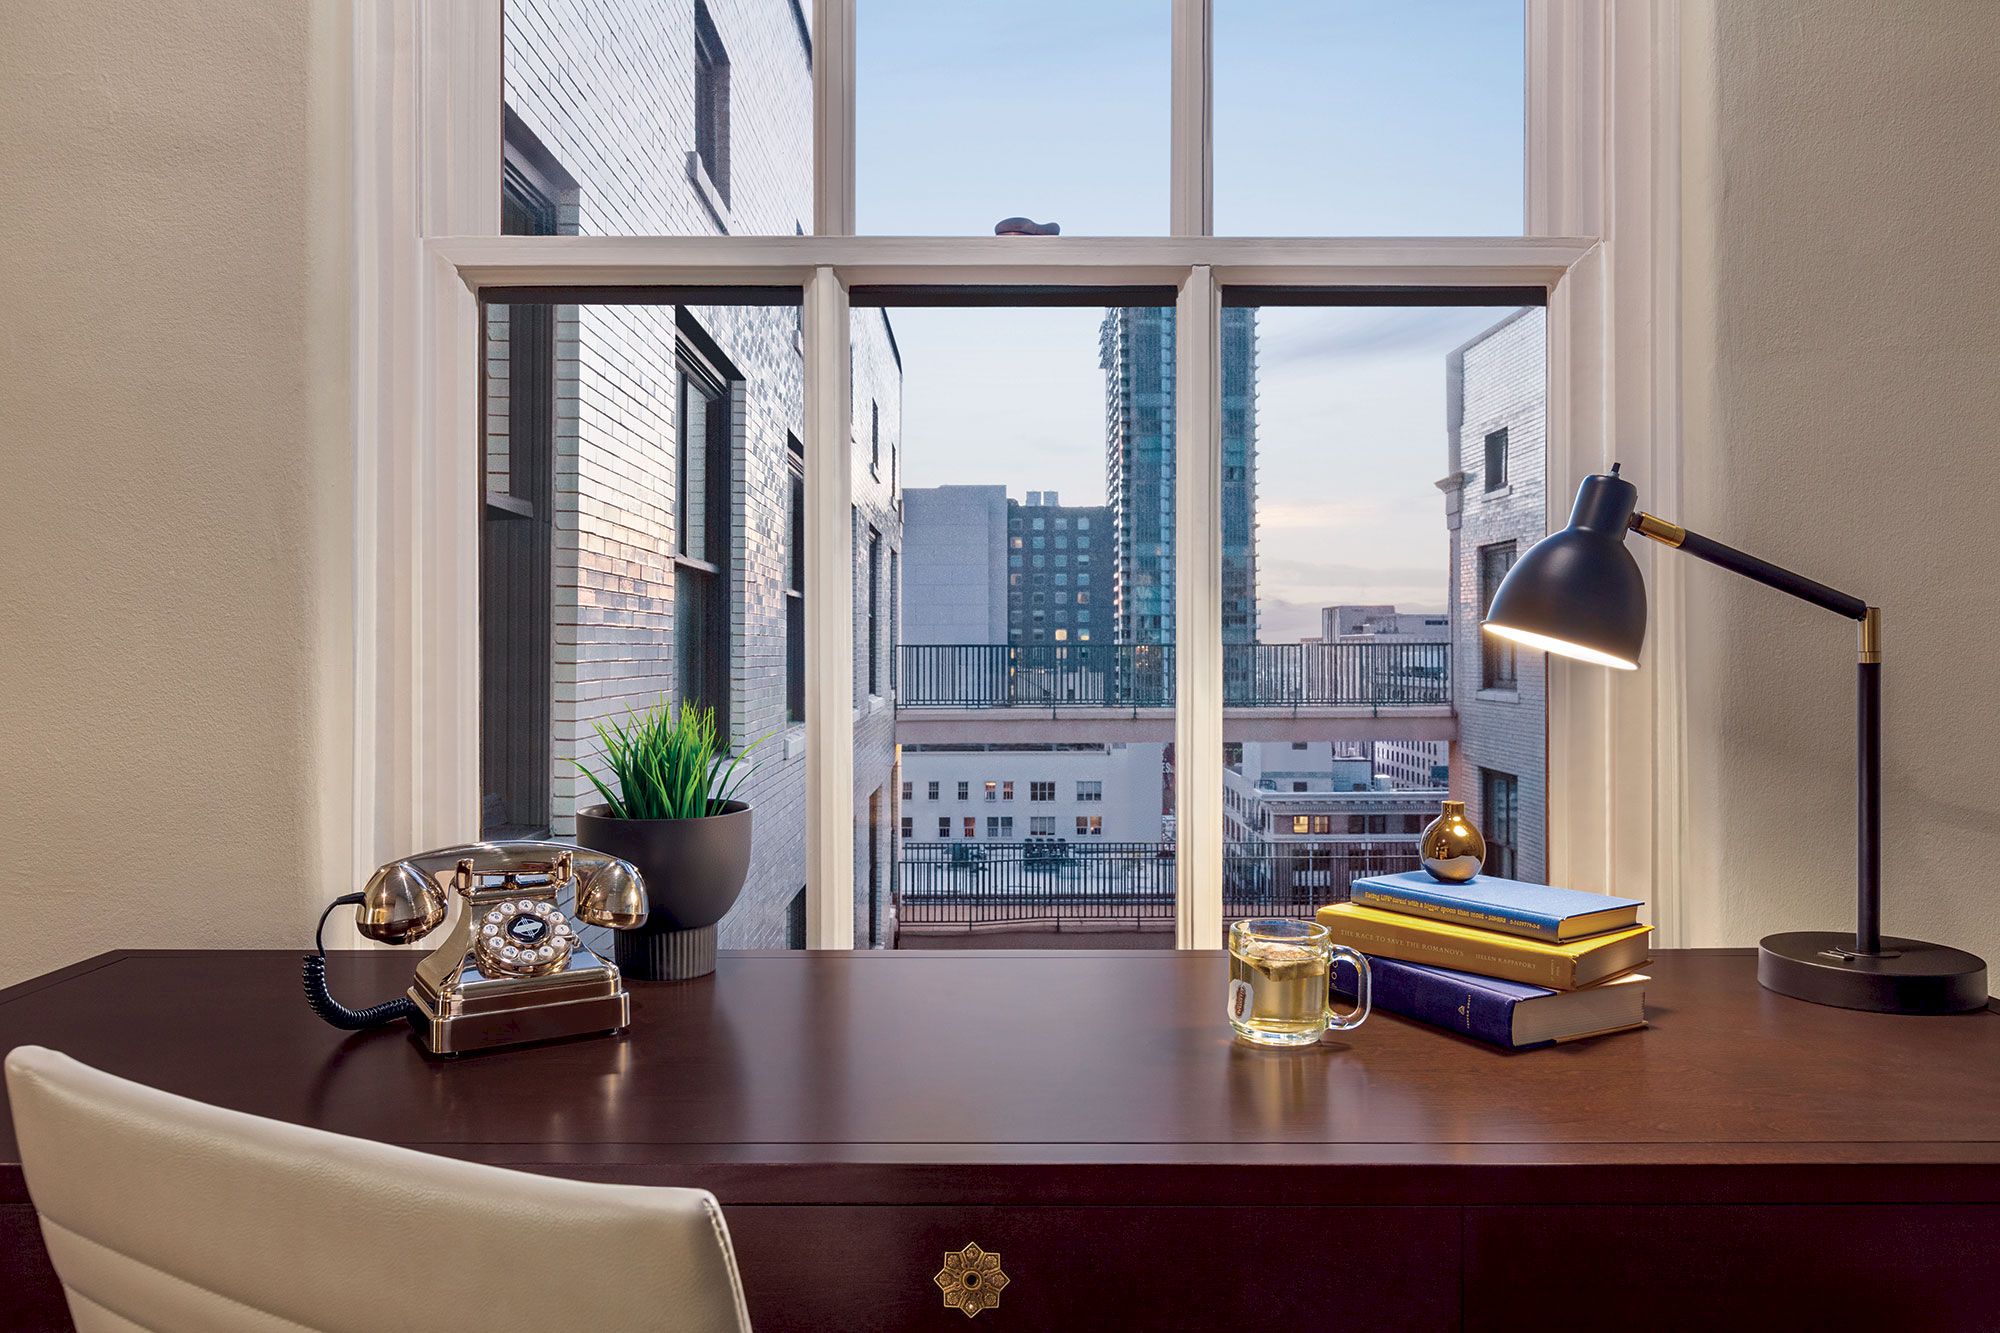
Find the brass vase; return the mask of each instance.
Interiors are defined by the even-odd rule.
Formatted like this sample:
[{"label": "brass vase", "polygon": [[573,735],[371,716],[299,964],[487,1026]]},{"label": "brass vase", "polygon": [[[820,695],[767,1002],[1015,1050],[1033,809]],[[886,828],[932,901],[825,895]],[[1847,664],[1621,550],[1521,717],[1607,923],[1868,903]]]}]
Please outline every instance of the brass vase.
[{"label": "brass vase", "polygon": [[1486,852],[1483,836],[1466,816],[1464,801],[1445,800],[1440,814],[1420,835],[1418,846],[1423,868],[1435,879],[1449,883],[1459,883],[1472,880],[1481,870]]}]

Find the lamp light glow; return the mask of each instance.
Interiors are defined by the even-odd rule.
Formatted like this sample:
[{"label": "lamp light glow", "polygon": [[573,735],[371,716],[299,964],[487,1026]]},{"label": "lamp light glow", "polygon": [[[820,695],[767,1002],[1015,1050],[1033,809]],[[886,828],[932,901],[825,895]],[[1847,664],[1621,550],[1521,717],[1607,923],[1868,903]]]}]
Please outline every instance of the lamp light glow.
[{"label": "lamp light glow", "polygon": [[1636,670],[1639,663],[1620,658],[1593,648],[1548,635],[1495,623],[1488,619],[1481,627],[1485,633],[1543,651],[1618,670]]}]

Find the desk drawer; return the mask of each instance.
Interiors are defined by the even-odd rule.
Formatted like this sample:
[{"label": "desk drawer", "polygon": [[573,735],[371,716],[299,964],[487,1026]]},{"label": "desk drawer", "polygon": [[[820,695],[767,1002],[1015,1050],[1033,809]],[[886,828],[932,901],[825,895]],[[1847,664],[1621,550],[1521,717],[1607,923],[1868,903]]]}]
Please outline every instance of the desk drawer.
[{"label": "desk drawer", "polygon": [[[1459,1322],[1459,1215],[1455,1208],[1275,1207],[1110,1207],[790,1206],[725,1206],[754,1325],[762,1333],[786,1330],[1017,1329],[1256,1329],[1276,1327],[1389,1327],[1401,1330],[1457,1329]],[[1006,1278],[997,1303],[972,1318],[946,1304],[935,1277],[968,1242],[997,1255]]]}]

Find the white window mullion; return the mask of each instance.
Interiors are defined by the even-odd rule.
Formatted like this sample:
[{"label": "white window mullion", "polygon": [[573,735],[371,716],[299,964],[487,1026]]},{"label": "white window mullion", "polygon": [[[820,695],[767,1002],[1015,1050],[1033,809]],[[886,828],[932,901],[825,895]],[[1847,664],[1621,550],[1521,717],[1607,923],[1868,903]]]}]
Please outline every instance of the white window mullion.
[{"label": "white window mullion", "polygon": [[1215,949],[1222,943],[1223,807],[1223,716],[1220,311],[1219,291],[1210,268],[1196,265],[1182,283],[1176,309],[1175,480],[1175,797],[1177,852],[1176,942],[1179,948]]},{"label": "white window mullion", "polygon": [[813,0],[813,55],[814,231],[818,236],[855,234],[855,0]]},{"label": "white window mullion", "polygon": [[1171,23],[1171,137],[1170,232],[1176,236],[1206,236],[1213,232],[1212,187],[1212,0],[1173,0]]},{"label": "white window mullion", "polygon": [[850,333],[848,292],[838,272],[824,267],[813,271],[804,292],[806,554],[806,811],[807,947],[817,949],[847,949],[853,947],[854,809],[854,636],[849,354]]}]

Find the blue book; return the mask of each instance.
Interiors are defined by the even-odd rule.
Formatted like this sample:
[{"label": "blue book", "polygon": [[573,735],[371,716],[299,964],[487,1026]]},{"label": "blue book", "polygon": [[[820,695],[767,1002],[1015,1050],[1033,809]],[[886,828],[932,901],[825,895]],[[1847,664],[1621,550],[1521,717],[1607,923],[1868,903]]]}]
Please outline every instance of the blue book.
[{"label": "blue book", "polygon": [[1640,901],[1480,875],[1462,883],[1445,883],[1420,870],[1355,880],[1350,901],[1370,907],[1555,943],[1561,943],[1636,925]]},{"label": "blue book", "polygon": [[[1561,991],[1421,964],[1369,956],[1372,1006],[1507,1049],[1527,1049],[1644,1026],[1644,974],[1631,973],[1581,990]],[[1333,989],[1350,997],[1354,994],[1355,970],[1350,962],[1336,960]]]}]

